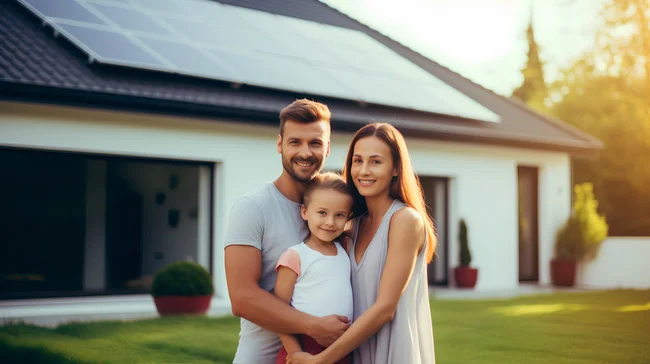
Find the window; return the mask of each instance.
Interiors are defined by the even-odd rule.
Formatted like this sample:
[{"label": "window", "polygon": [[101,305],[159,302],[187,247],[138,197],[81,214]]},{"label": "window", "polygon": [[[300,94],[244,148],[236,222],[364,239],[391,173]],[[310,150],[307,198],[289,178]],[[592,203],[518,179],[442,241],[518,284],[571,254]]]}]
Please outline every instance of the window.
[{"label": "window", "polygon": [[178,260],[192,260],[210,268],[213,165],[208,163],[127,158],[11,149],[0,149],[3,167],[0,173],[0,247],[0,299],[105,294],[145,293],[149,290],[153,276],[163,266]]}]

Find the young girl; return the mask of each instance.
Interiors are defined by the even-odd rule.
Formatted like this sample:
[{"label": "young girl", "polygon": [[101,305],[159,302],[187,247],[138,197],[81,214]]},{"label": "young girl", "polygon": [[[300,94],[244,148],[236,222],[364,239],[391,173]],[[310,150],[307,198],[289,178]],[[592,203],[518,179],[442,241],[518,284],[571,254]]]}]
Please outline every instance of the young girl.
[{"label": "young girl", "polygon": [[[319,317],[335,314],[351,319],[353,315],[353,297],[350,276],[350,262],[346,250],[335,239],[341,235],[350,216],[353,198],[344,180],[339,175],[332,173],[325,173],[316,176],[306,187],[301,210],[302,218],[307,221],[310,232],[309,238],[304,242],[293,246],[285,251],[280,257],[276,267],[278,273],[274,293],[300,311]],[[325,350],[310,337],[279,334],[283,347],[276,358],[276,364],[285,363],[288,354],[302,351],[315,354]],[[350,363],[350,357],[347,356],[336,363]]]},{"label": "young girl", "polygon": [[332,363],[354,351],[352,360],[356,364],[391,364],[398,363],[435,364],[434,343],[427,280],[427,264],[435,253],[436,239],[434,225],[427,213],[420,184],[413,169],[404,138],[393,125],[382,123],[371,123],[361,128],[352,139],[343,173],[353,193],[354,201],[351,229],[353,242],[349,248],[352,282],[354,297],[354,322],[334,343],[317,355],[300,352],[290,354],[287,364],[311,364]]}]

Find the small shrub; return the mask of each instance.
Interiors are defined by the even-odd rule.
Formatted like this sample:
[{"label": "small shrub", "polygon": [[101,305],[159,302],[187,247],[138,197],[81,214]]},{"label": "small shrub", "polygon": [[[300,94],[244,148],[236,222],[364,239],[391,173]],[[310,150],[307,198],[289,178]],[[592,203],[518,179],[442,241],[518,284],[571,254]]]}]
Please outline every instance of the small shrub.
[{"label": "small shrub", "polygon": [[212,295],[214,290],[212,279],[208,271],[200,265],[196,263],[188,261],[179,261],[170,264],[161,269],[155,276],[152,287],[152,294],[154,297],[163,296],[191,296]]},{"label": "small shrub", "polygon": [[469,267],[472,259],[468,244],[468,239],[467,226],[464,220],[465,219],[461,219],[460,224],[459,234],[460,254],[460,265],[464,267]]},{"label": "small shrub", "polygon": [[573,210],[571,215],[567,221],[558,232],[556,237],[555,248],[557,258],[579,261],[583,261],[592,259],[596,257],[602,243],[606,238],[608,234],[608,226],[604,217],[598,214],[597,209],[598,203],[594,196],[592,183],[584,183],[575,186],[575,200]]}]

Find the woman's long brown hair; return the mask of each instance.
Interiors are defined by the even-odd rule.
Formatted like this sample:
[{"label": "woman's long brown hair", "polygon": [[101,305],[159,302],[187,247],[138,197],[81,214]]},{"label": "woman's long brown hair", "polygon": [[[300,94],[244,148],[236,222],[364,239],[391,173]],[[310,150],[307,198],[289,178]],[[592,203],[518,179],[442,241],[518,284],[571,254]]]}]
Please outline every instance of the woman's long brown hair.
[{"label": "woman's long brown hair", "polygon": [[370,123],[359,129],[353,138],[349,148],[343,172],[343,176],[352,191],[354,202],[352,217],[359,216],[368,211],[365,199],[359,192],[350,173],[356,143],[363,138],[374,136],[385,142],[391,151],[393,163],[398,173],[391,183],[389,194],[391,198],[399,200],[417,211],[422,217],[425,222],[426,233],[428,242],[426,252],[427,262],[431,261],[435,252],[437,244],[437,239],[433,221],[427,212],[422,189],[419,179],[413,169],[404,138],[396,128],[386,123]]}]

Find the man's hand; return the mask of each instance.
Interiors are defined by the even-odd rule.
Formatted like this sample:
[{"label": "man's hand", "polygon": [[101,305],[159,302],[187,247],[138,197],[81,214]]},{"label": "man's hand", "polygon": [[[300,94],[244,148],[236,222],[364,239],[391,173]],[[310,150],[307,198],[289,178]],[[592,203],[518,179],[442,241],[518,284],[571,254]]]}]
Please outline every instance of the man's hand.
[{"label": "man's hand", "polygon": [[347,317],[339,315],[330,315],[318,318],[314,318],[310,326],[310,331],[309,335],[319,344],[322,346],[327,347],[339,338],[350,326],[350,321]]}]

